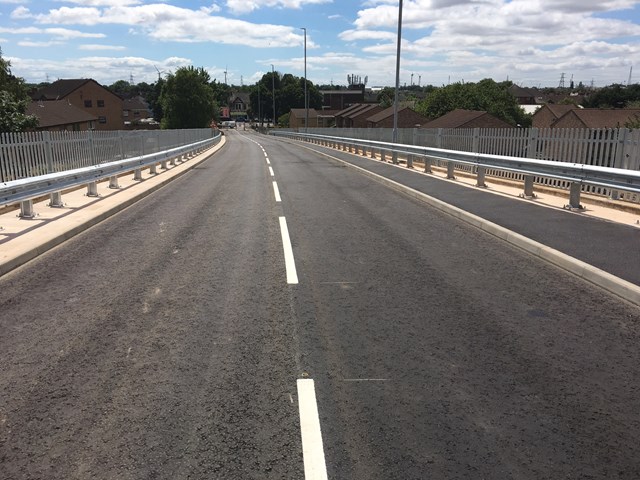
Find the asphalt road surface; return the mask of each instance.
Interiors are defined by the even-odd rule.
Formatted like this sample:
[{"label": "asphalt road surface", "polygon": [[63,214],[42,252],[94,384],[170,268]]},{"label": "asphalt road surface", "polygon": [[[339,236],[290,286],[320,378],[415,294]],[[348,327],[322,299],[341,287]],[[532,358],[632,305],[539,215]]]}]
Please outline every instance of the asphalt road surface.
[{"label": "asphalt road surface", "polygon": [[[231,131],[226,148],[164,188],[0,280],[0,479],[636,479],[640,477],[640,310],[603,291],[322,156],[288,142],[243,131]],[[315,398],[303,397],[301,386],[313,386]],[[313,423],[320,424],[322,443],[313,438]]]}]

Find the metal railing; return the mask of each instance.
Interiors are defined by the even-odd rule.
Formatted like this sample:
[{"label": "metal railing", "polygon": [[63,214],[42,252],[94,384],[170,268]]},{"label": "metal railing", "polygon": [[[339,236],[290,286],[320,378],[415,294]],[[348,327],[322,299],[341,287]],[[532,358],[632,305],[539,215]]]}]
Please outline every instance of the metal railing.
[{"label": "metal railing", "polygon": [[180,130],[91,131],[52,131],[13,133],[0,133],[0,182],[4,182],[69,170],[150,154],[212,138],[212,129],[186,129]]},{"label": "metal railing", "polygon": [[[640,129],[612,128],[591,129],[586,128],[405,128],[398,130],[398,143],[402,144],[478,153],[528,158],[634,170],[640,170]],[[392,142],[392,128],[312,128],[306,133],[385,142]],[[583,192],[598,195],[609,196],[633,203],[640,203],[640,194],[629,192],[620,192],[620,197],[614,197],[619,193],[594,185],[582,185]],[[533,181],[537,184],[567,190],[571,187],[569,182],[552,178],[538,177]],[[517,181],[524,181],[523,174],[497,170],[488,170],[487,175]],[[461,166],[460,169],[471,171],[472,166]]]},{"label": "metal railing", "polygon": [[[142,180],[141,169],[148,167],[153,174],[157,173],[157,166],[167,170],[167,163],[174,165],[179,161],[186,160],[218,143],[221,138],[221,133],[210,129],[202,129],[199,134],[186,133],[180,135],[188,144],[160,150],[162,142],[156,142],[153,149],[158,151],[122,159],[118,159],[119,154],[112,153],[119,150],[111,150],[109,155],[116,158],[106,162],[100,161],[96,162],[96,155],[90,155],[89,151],[95,153],[100,151],[94,149],[90,150],[76,145],[68,162],[49,163],[46,170],[53,169],[53,172],[30,176],[0,183],[0,207],[20,203],[21,207],[20,217],[33,218],[33,199],[46,195],[51,195],[50,207],[62,207],[62,191],[70,188],[87,185],[87,196],[97,196],[97,182],[109,178],[109,188],[118,188],[118,175],[134,171],[134,180]],[[38,158],[34,156],[24,156],[22,161],[28,165],[22,171],[37,171],[38,162],[25,162],[24,160]],[[76,166],[86,162],[81,156],[83,153],[91,158],[89,166]],[[55,170],[51,165],[64,166],[72,165],[77,168]],[[202,135],[208,131],[208,138],[195,141],[192,140]],[[145,144],[152,143],[147,140],[153,137],[143,138]],[[36,149],[42,147],[39,143],[31,146]],[[107,157],[100,155],[101,160]],[[45,156],[48,162],[50,157]]]},{"label": "metal railing", "polygon": [[616,191],[621,190],[629,192],[640,193],[640,171],[575,163],[467,152],[403,144],[399,144],[345,137],[278,131],[272,131],[273,135],[319,144],[354,153],[359,153],[385,161],[388,155],[396,165],[400,156],[405,158],[408,167],[413,167],[414,159],[419,158],[424,162],[424,172],[431,173],[435,161],[447,167],[447,178],[455,178],[455,168],[462,165],[477,176],[477,186],[485,186],[485,179],[488,169],[522,174],[524,182],[524,197],[534,197],[533,186],[535,177],[547,178],[568,182],[570,191],[568,208],[581,209],[580,196],[583,185],[590,185],[609,189]]}]

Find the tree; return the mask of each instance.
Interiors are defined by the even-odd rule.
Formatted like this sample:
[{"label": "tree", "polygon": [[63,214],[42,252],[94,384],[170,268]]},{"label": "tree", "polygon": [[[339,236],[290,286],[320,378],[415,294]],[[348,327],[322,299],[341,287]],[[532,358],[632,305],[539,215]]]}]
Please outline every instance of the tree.
[{"label": "tree", "polygon": [[625,86],[618,84],[614,84],[603,88],[592,94],[585,100],[584,105],[587,108],[626,108],[634,102],[640,101],[640,84],[633,84]]},{"label": "tree", "polygon": [[[304,78],[298,77],[291,74],[285,74],[281,76],[278,72],[267,72],[256,85],[250,95],[251,109],[252,114],[255,118],[261,114],[263,118],[273,118],[273,82],[275,82],[275,87],[276,113],[281,115],[288,112],[293,108],[304,108],[305,104],[304,97]],[[307,80],[307,85],[308,105],[310,109],[322,109],[323,97],[321,91],[311,81]]]},{"label": "tree", "polygon": [[416,106],[416,110],[423,115],[430,118],[437,118],[459,108],[484,111],[513,125],[531,126],[531,117],[524,112],[513,95],[507,89],[513,84],[506,82],[497,83],[493,80],[487,78],[477,83],[454,83],[434,90],[422,101]]},{"label": "tree", "polygon": [[431,118],[437,118],[456,109],[463,109],[484,111],[513,125],[531,126],[531,117],[525,113],[518,104],[516,98],[507,90],[513,83],[509,82],[496,83],[493,79],[484,79],[477,83],[456,83],[433,90],[425,99],[417,104],[416,109],[419,113]]},{"label": "tree", "polygon": [[168,75],[160,96],[160,102],[165,113],[161,123],[162,128],[176,129],[193,128],[204,128],[209,126],[214,116],[214,98],[213,91],[209,83],[209,74],[202,68],[195,68],[192,66],[179,68],[174,74]]},{"label": "tree", "polygon": [[10,68],[10,62],[2,58],[2,52],[0,49],[0,132],[19,132],[35,128],[38,124],[38,117],[26,114],[26,110],[29,104],[30,99],[27,93],[27,88],[23,79],[12,75]]}]

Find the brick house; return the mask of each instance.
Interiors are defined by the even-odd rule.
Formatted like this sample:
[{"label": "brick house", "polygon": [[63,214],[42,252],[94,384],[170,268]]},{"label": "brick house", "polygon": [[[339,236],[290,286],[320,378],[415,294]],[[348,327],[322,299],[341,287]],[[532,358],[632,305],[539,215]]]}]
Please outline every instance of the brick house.
[{"label": "brick house", "polygon": [[460,109],[456,109],[434,120],[428,122],[422,125],[423,128],[513,128],[513,125],[494,116],[485,111],[480,111]]},{"label": "brick house", "polygon": [[127,98],[123,100],[123,116],[124,124],[134,124],[142,120],[148,119],[154,117],[146,101],[141,96],[136,96],[131,98]]},{"label": "brick house", "polygon": [[95,130],[119,130],[123,128],[123,99],[92,79],[68,79],[66,80],[58,80],[49,85],[38,90],[32,96],[33,100],[45,102],[59,100],[63,100],[91,115],[95,116],[99,119],[95,124]]},{"label": "brick house", "polygon": [[337,127],[342,128],[367,128],[367,118],[382,111],[384,109],[377,104],[356,104],[335,114],[335,122]]},{"label": "brick house", "polygon": [[580,108],[575,105],[571,104],[564,105],[546,104],[535,112],[532,118],[532,126],[535,128],[550,128],[557,120],[568,112]]},{"label": "brick house", "polygon": [[246,119],[248,118],[248,112],[250,105],[250,94],[246,92],[233,92],[229,98],[228,106],[229,108],[228,117],[234,120],[241,118]]},{"label": "brick house", "polygon": [[636,122],[640,121],[640,109],[575,109],[569,111],[555,122],[551,128],[587,128],[594,129],[598,128],[605,129],[625,128],[625,124],[629,122]]},{"label": "brick house", "polygon": [[53,101],[34,101],[29,104],[26,111],[27,115],[35,115],[39,121],[36,131],[80,131],[93,130],[99,118],[77,107],[64,100]]},{"label": "brick house", "polygon": [[[398,128],[413,128],[420,127],[427,123],[429,119],[416,112],[409,107],[403,107],[398,109],[398,119],[397,124]],[[367,127],[372,128],[393,128],[394,120],[394,107],[390,107],[367,118]]]}]

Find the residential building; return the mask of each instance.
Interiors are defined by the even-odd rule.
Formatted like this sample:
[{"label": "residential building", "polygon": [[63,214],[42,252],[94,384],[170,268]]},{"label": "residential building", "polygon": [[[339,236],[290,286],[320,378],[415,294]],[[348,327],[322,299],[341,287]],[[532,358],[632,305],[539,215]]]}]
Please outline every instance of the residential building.
[{"label": "residential building", "polygon": [[554,104],[547,104],[542,106],[539,110],[535,112],[532,118],[532,126],[535,128],[549,128],[561,117],[568,112],[579,108],[575,105],[571,104],[564,104],[560,105]]},{"label": "residential building", "polygon": [[[416,112],[409,107],[403,107],[398,109],[397,128],[419,128],[428,122],[429,119]],[[367,118],[367,127],[374,128],[394,128],[394,107],[390,107]]]},{"label": "residential building", "polygon": [[63,100],[74,106],[83,110],[88,114],[96,116],[98,120],[95,124],[95,130],[119,130],[123,128],[123,99],[92,79],[68,79],[66,80],[59,80],[35,92],[32,96],[33,100],[44,102],[48,101]]},{"label": "residential building", "polygon": [[141,122],[139,121],[153,118],[153,114],[144,98],[140,96],[134,96],[136,97],[128,98],[123,100],[123,119],[125,125],[132,125]]},{"label": "residential building", "polygon": [[625,128],[625,125],[631,122],[636,123],[640,121],[640,109],[575,109],[567,112],[552,125],[552,128],[577,128],[600,129],[608,129]]},{"label": "residential building", "polygon": [[84,110],[73,105],[66,100],[56,100],[52,101],[32,101],[25,112],[30,115],[34,115],[38,118],[39,123],[35,130],[40,131],[80,131],[93,130],[98,120],[98,117],[89,113]]},{"label": "residential building", "polygon": [[356,104],[335,114],[335,122],[337,127],[342,128],[367,128],[367,118],[382,111],[384,109],[377,104],[368,104]]},{"label": "residential building", "polygon": [[250,106],[250,93],[246,92],[233,92],[229,99],[229,105],[228,116],[231,120],[244,119],[248,119]]},{"label": "residential building", "polygon": [[428,122],[422,125],[423,128],[513,128],[513,126],[507,122],[492,115],[485,111],[480,111],[461,109],[456,109],[434,120]]}]

